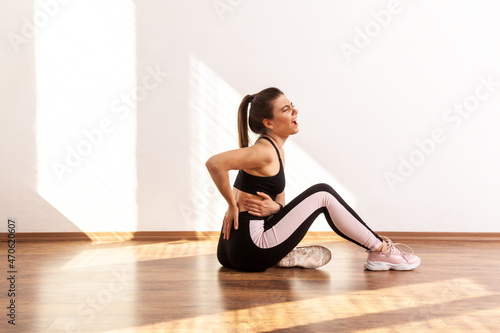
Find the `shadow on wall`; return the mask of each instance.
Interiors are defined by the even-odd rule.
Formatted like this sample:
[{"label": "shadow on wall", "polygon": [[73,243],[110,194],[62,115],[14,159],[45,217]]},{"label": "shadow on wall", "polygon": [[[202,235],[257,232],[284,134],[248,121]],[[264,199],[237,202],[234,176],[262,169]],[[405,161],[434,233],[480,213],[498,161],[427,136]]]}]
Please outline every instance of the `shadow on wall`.
[{"label": "shadow on wall", "polygon": [[[75,232],[81,229],[76,225],[46,198],[37,191],[39,187],[39,180],[45,176],[40,173],[40,147],[38,128],[40,118],[37,108],[40,104],[40,87],[36,85],[38,72],[37,63],[36,44],[38,39],[48,35],[49,31],[39,28],[36,35],[30,29],[36,15],[46,14],[37,5],[36,1],[30,2],[16,2],[1,4],[5,13],[5,22],[2,17],[2,28],[9,43],[2,54],[5,68],[5,93],[2,97],[2,120],[0,124],[0,130],[3,143],[1,149],[3,156],[7,157],[0,167],[0,172],[2,176],[2,211],[7,217],[16,221],[18,226],[15,232],[35,232],[44,231]],[[59,136],[58,132],[65,129],[53,128],[53,136]],[[55,96],[46,96],[50,99]]]},{"label": "shadow on wall", "polygon": [[[93,1],[82,3],[69,3],[53,21],[35,37],[36,107],[37,193],[62,215],[51,227],[60,230],[61,220],[68,221],[91,237],[95,232],[118,232],[126,234],[125,239],[132,238],[134,232],[144,230],[159,230],[165,213],[174,215],[163,207],[156,195],[155,177],[142,159],[148,154],[146,144],[151,144],[151,138],[138,145],[138,135],[144,136],[160,129],[164,114],[156,114],[149,110],[149,115],[142,115],[148,128],[139,126],[138,103],[144,102],[152,90],[156,89],[167,74],[153,66],[138,70],[137,47],[136,7],[133,1],[116,1],[104,3]],[[189,201],[176,207],[185,229],[196,231],[219,230],[221,218],[225,210],[225,203],[214,186],[204,166],[205,161],[213,154],[236,148],[236,111],[242,96],[192,53],[186,57],[189,94],[186,98],[188,111],[189,140],[184,144],[189,145],[189,190],[186,195]],[[355,198],[331,175],[290,139],[285,148],[287,155],[287,195],[288,201],[314,183],[323,182],[329,183],[355,207]],[[143,211],[151,208],[158,213],[151,219],[140,217],[143,222],[139,226],[138,209],[139,204]],[[316,223],[311,230],[329,230],[327,224]],[[161,188],[162,193],[177,193],[177,188]],[[35,2],[34,13],[41,12],[41,2]],[[147,191],[138,197],[138,182]],[[90,16],[95,17],[91,26],[86,20]],[[149,156],[144,159],[150,164],[153,157]],[[186,169],[183,160],[176,162]],[[138,176],[138,164],[143,172]],[[155,124],[156,128],[151,128],[151,120]],[[152,154],[165,154],[154,150]],[[77,231],[72,226],[67,231]],[[231,175],[234,182],[235,171]],[[157,166],[154,172],[161,171]]]}]

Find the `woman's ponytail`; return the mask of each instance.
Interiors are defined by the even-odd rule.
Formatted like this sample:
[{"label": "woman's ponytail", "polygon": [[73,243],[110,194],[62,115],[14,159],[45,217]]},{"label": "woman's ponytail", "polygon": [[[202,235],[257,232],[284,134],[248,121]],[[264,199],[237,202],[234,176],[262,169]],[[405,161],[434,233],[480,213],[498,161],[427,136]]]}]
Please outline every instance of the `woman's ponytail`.
[{"label": "woman's ponytail", "polygon": [[[249,137],[248,133],[249,127],[255,134],[265,134],[267,130],[263,122],[266,119],[273,119],[274,115],[273,113],[274,101],[284,93],[276,87],[265,89],[254,95],[247,95],[243,98],[238,110],[238,136],[240,148],[249,147]],[[250,102],[251,104],[249,109]]]},{"label": "woman's ponytail", "polygon": [[248,107],[254,95],[246,95],[242,100],[239,107],[238,112],[238,130],[239,148],[249,147],[248,123]]}]

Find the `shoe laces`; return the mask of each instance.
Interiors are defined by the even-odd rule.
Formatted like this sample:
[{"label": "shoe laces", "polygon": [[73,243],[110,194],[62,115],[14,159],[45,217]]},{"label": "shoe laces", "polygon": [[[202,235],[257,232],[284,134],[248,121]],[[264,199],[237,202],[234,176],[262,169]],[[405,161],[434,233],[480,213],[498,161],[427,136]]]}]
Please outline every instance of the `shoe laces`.
[{"label": "shoe laces", "polygon": [[[388,237],[382,236],[382,238],[386,241],[387,245],[387,247],[386,251],[381,252],[388,257],[394,252],[396,252],[400,254],[402,258],[408,262],[408,258],[412,256],[414,252],[414,250],[409,246],[405,244],[401,243],[393,243]],[[410,253],[404,252],[399,246],[403,246],[407,248],[412,252]]]},{"label": "shoe laces", "polygon": [[295,251],[301,255],[307,255],[308,253],[308,248],[306,247],[297,247],[296,246]]},{"label": "shoe laces", "polygon": [[321,250],[318,249],[313,246],[305,246],[303,247],[296,247],[294,250],[298,253],[303,256],[308,256],[309,258],[309,254],[312,253],[313,257],[320,256],[321,256]]}]

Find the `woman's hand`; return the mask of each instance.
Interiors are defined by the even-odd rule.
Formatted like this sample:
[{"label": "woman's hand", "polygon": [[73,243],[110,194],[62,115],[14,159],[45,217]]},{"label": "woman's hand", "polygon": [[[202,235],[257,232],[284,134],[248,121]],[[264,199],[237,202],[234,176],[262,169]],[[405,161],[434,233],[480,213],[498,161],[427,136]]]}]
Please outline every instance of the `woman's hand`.
[{"label": "woman's hand", "polygon": [[224,217],[223,224],[223,239],[229,240],[227,239],[229,239],[233,223],[236,230],[237,230],[239,225],[238,221],[239,211],[237,206],[235,204],[234,206],[230,205],[227,210]]},{"label": "woman's hand", "polygon": [[265,193],[261,192],[257,192],[257,195],[263,198],[262,200],[257,199],[253,199],[247,198],[243,200],[243,206],[245,210],[247,210],[252,215],[263,217],[272,215],[278,212],[281,208],[279,204],[274,201]]}]

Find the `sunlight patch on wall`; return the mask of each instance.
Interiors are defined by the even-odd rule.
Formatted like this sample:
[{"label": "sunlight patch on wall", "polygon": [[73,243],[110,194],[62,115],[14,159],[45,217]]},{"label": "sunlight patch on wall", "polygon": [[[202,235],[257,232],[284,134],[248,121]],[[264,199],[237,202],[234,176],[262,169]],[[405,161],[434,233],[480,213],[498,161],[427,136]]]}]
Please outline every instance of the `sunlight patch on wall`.
[{"label": "sunlight patch on wall", "polygon": [[[190,144],[191,196],[196,198],[197,205],[192,207],[183,207],[185,221],[194,231],[220,230],[222,223],[222,219],[227,208],[227,204],[214,185],[204,165],[209,156],[225,151],[238,148],[237,129],[237,110],[243,96],[239,93],[200,60],[191,54],[190,61],[190,91],[189,102]],[[330,184],[354,208],[356,203],[355,197],[336,179],[301,148],[289,138],[284,147],[286,158],[285,172],[287,177],[286,198],[288,202],[311,185],[322,182]],[[314,223],[310,230],[319,231],[331,230],[322,216],[323,221]],[[231,171],[230,177],[232,185],[236,176],[236,171]],[[250,135],[251,142],[255,141],[257,135]]]},{"label": "sunlight patch on wall", "polygon": [[[106,231],[135,231],[137,226],[136,190],[137,186],[136,162],[136,65],[135,7],[133,1],[103,1],[72,2],[46,27],[38,33],[35,43],[37,110],[36,126],[38,175],[37,192],[80,230],[88,233]],[[37,0],[35,4],[35,14],[43,1]]]}]

